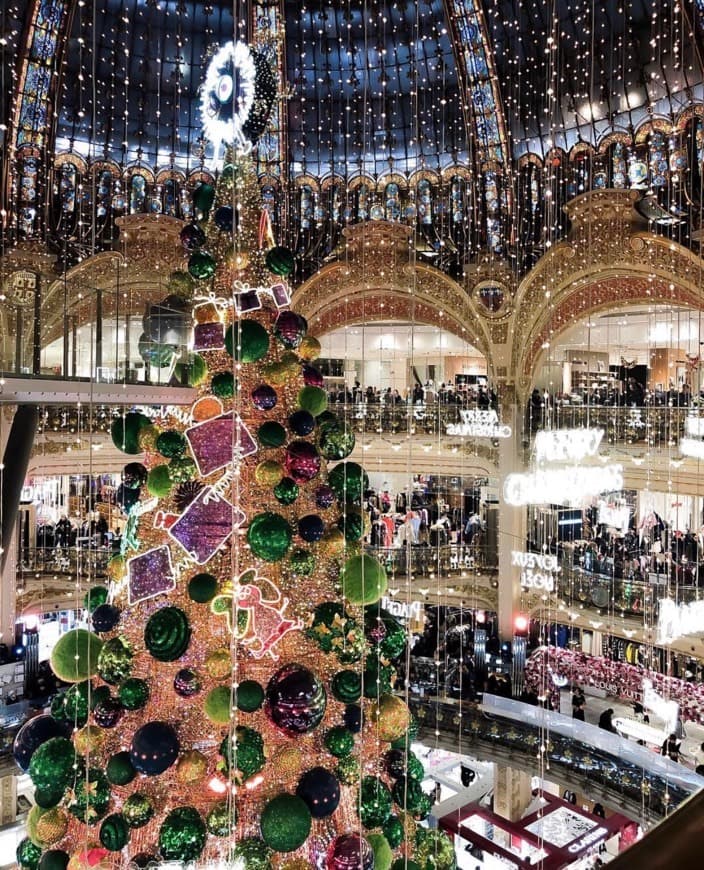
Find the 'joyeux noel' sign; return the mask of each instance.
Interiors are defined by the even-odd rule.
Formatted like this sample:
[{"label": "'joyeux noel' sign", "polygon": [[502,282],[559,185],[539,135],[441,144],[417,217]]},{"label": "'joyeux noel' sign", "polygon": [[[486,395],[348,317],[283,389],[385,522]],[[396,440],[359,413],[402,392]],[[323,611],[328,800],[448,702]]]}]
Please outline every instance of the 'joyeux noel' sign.
[{"label": "'joyeux noel' sign", "polygon": [[521,568],[520,584],[522,588],[550,592],[554,591],[556,574],[561,570],[555,555],[534,553],[518,551],[512,551],[512,565]]},{"label": "'joyeux noel' sign", "polygon": [[491,438],[511,438],[512,431],[510,426],[501,424],[496,410],[483,410],[473,409],[460,411],[461,423],[447,425],[446,430],[447,435],[466,437]]}]

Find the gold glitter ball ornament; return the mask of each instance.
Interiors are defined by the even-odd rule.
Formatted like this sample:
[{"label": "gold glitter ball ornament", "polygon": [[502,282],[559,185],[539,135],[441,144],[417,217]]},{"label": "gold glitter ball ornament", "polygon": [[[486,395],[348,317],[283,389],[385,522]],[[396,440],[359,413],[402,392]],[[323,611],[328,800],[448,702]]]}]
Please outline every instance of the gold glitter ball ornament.
[{"label": "gold glitter ball ornament", "polygon": [[301,359],[308,361],[312,361],[318,358],[321,352],[321,344],[314,336],[305,336],[302,340],[298,348],[298,354]]},{"label": "gold glitter ball ornament", "polygon": [[403,700],[394,695],[384,694],[370,704],[369,717],[372,726],[381,740],[390,742],[399,739],[407,732],[410,721],[410,711]]},{"label": "gold glitter ball ornament", "polygon": [[41,847],[47,847],[56,843],[64,837],[68,829],[69,819],[67,812],[58,806],[44,811],[36,805],[30,812],[27,823],[28,832],[31,840]]},{"label": "gold glitter ball ornament", "polygon": [[229,649],[219,649],[210,653],[205,660],[205,668],[208,674],[216,679],[223,679],[230,676],[232,672],[232,667],[230,653]]},{"label": "gold glitter ball ornament", "polygon": [[330,557],[336,556],[341,554],[345,551],[346,543],[344,534],[337,526],[326,530],[319,544],[320,549],[323,555]]},{"label": "gold glitter ball ornament", "polygon": [[280,483],[284,476],[284,470],[281,464],[273,460],[264,460],[258,464],[255,470],[255,479],[259,485],[270,487],[275,487]]},{"label": "gold glitter ball ornament", "polygon": [[177,776],[179,781],[183,784],[194,784],[201,781],[206,776],[208,763],[206,758],[203,754],[196,750],[189,750],[182,754],[177,763]]},{"label": "gold glitter ball ornament", "polygon": [[140,449],[144,452],[156,453],[156,441],[160,433],[158,428],[153,425],[149,425],[140,429],[138,436],[138,442]]},{"label": "gold glitter ball ornament", "polygon": [[298,776],[301,772],[303,765],[303,758],[301,750],[294,746],[283,746],[272,755],[269,761],[270,769],[276,772],[277,777],[282,778],[293,778]]},{"label": "gold glitter ball ornament", "polygon": [[308,861],[301,857],[295,857],[291,858],[287,858],[276,865],[279,870],[313,870],[313,865]]},{"label": "gold glitter ball ornament", "polygon": [[107,573],[109,578],[114,581],[119,581],[124,577],[126,570],[126,565],[124,557],[118,554],[109,559],[107,566]]},{"label": "gold glitter ball ornament", "polygon": [[73,738],[74,746],[78,754],[83,755],[92,754],[98,752],[104,744],[107,736],[105,730],[93,725],[87,725],[75,732]]}]

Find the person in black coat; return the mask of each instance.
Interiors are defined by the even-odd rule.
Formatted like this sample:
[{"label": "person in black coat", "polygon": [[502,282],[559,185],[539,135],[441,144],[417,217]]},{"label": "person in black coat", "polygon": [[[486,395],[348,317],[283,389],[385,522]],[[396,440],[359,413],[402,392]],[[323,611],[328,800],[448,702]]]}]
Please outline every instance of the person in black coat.
[{"label": "person in black coat", "polygon": [[608,708],[607,710],[603,711],[599,718],[598,727],[613,733],[617,733],[612,720],[614,712],[613,708]]}]

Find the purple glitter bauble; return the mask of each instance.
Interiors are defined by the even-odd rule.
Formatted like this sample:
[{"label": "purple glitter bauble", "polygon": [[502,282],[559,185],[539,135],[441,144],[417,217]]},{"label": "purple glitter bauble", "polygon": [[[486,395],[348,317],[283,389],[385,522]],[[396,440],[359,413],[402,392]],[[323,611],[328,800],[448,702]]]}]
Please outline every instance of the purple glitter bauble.
[{"label": "purple glitter bauble", "polygon": [[286,735],[293,737],[310,732],[318,726],[322,720],[325,712],[327,699],[324,686],[312,672],[303,666],[295,663],[289,663],[278,670],[267,684],[265,711],[269,719]]},{"label": "purple glitter bauble", "polygon": [[123,707],[119,700],[111,697],[107,697],[96,704],[93,710],[93,716],[97,725],[102,728],[111,728],[116,726],[122,717],[123,711]]},{"label": "purple glitter bauble", "polygon": [[286,310],[279,313],[274,325],[274,333],[279,341],[288,349],[294,349],[298,347],[305,336],[307,331],[307,323],[304,317],[290,310]]},{"label": "purple glitter bauble", "polygon": [[264,411],[272,409],[277,403],[277,394],[273,387],[266,384],[262,384],[255,388],[251,394],[252,402],[257,409]]},{"label": "purple glitter bauble", "polygon": [[335,496],[332,488],[325,484],[322,484],[315,489],[315,496],[316,506],[321,509],[326,509],[332,506],[335,501]]},{"label": "purple glitter bauble", "polygon": [[357,834],[353,833],[336,837],[329,846],[326,857],[326,870],[371,870],[374,863],[374,857],[372,848],[368,841]]},{"label": "purple glitter bauble", "polygon": [[201,688],[201,681],[199,675],[193,670],[189,668],[185,668],[178,671],[174,678],[174,689],[179,696],[184,697],[190,697],[198,693]]},{"label": "purple glitter bauble", "polygon": [[297,484],[305,483],[318,475],[321,465],[321,459],[316,448],[312,443],[305,441],[293,441],[286,450],[285,459],[285,467],[288,474]]},{"label": "purple glitter bauble", "polygon": [[304,363],[303,370],[303,376],[306,386],[312,386],[322,388],[324,385],[324,381],[322,373],[315,367]]}]

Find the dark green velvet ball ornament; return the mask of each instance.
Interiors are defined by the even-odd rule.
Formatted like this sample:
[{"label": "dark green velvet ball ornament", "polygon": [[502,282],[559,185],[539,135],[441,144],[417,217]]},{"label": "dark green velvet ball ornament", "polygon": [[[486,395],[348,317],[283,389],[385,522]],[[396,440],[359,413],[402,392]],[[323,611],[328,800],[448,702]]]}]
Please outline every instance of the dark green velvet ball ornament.
[{"label": "dark green velvet ball ornament", "polygon": [[364,533],[364,518],[361,512],[355,509],[348,508],[338,519],[337,524],[338,528],[342,531],[345,537],[345,541],[352,544],[360,540]]},{"label": "dark green velvet ball ornament", "polygon": [[181,806],[170,811],[162,823],[159,833],[159,848],[162,858],[168,861],[179,861],[184,862],[195,861],[201,854],[205,845],[207,832],[203,819],[195,808],[187,806]]},{"label": "dark green velvet ball ornament", "polygon": [[274,495],[278,502],[284,505],[290,505],[297,499],[300,490],[298,485],[291,477],[284,477],[273,489]]},{"label": "dark green velvet ball ornament", "polygon": [[49,809],[57,806],[64,796],[67,787],[60,785],[47,788],[39,788],[35,789],[34,796],[35,801],[38,806],[43,809]]},{"label": "dark green velvet ball ornament", "polygon": [[218,580],[211,574],[205,572],[194,575],[188,583],[188,594],[190,599],[198,603],[208,603],[214,598],[218,590]]},{"label": "dark green velvet ball ornament", "polygon": [[292,852],[302,846],[310,833],[312,821],[310,810],[304,800],[296,795],[286,794],[280,794],[265,805],[260,818],[260,826],[262,838],[266,844],[276,852]]},{"label": "dark green velvet ball ornament", "polygon": [[162,432],[157,436],[156,443],[156,449],[164,458],[179,458],[184,454],[187,444],[185,437],[181,432],[174,430],[167,430]]},{"label": "dark green velvet ball ornament", "polygon": [[396,849],[401,843],[404,837],[404,826],[400,819],[395,815],[390,815],[387,820],[383,823],[382,828],[383,833],[392,849]]},{"label": "dark green velvet ball ornament", "polygon": [[121,786],[128,785],[138,773],[131,763],[129,751],[121,751],[111,756],[108,761],[106,767],[106,775],[109,782],[114,785]]},{"label": "dark green velvet ball ornament", "polygon": [[332,678],[331,687],[333,695],[338,701],[347,704],[355,703],[362,695],[361,677],[357,672],[350,670],[343,670],[335,674]]},{"label": "dark green velvet ball ornament", "polygon": [[139,434],[142,429],[151,425],[151,421],[144,414],[137,412],[128,412],[122,417],[116,418],[111,425],[111,437],[115,447],[125,453],[135,455],[140,454],[142,450],[139,443]]},{"label": "dark green velvet ball ornament", "polygon": [[121,813],[113,813],[105,818],[101,824],[100,829],[99,838],[101,843],[108,851],[115,852],[121,851],[128,842],[130,835],[129,828]]},{"label": "dark green velvet ball ornament", "polygon": [[343,726],[334,726],[327,731],[325,735],[324,742],[327,749],[333,756],[340,758],[350,755],[354,747],[354,736],[348,729]]},{"label": "dark green velvet ball ornament", "polygon": [[263,687],[257,682],[253,680],[245,680],[238,685],[235,691],[235,704],[236,708],[244,712],[254,712],[261,708],[264,701],[265,695]]},{"label": "dark green velvet ball ornament", "polygon": [[363,825],[368,828],[380,827],[388,818],[391,812],[393,802],[391,793],[385,784],[378,777],[368,776],[362,779],[360,791],[360,817]]},{"label": "dark green velvet ball ornament", "polygon": [[122,813],[129,828],[138,828],[145,825],[151,820],[155,813],[154,805],[150,797],[144,794],[138,792],[134,792],[123,802]]},{"label": "dark green velvet ball ornament", "polygon": [[228,353],[240,362],[245,363],[251,363],[256,362],[266,356],[269,349],[269,334],[265,328],[256,321],[244,319],[233,324],[225,331],[225,346]]},{"label": "dark green velvet ball ornament", "polygon": [[144,632],[144,640],[146,648],[153,658],[163,662],[174,661],[181,657],[187,649],[190,641],[191,631],[186,614],[180,608],[168,606],[155,612],[148,620]]},{"label": "dark green velvet ball ornament", "polygon": [[193,206],[206,218],[215,200],[215,190],[214,186],[206,182],[200,182],[193,191],[192,196]]},{"label": "dark green velvet ball ornament", "polygon": [[295,261],[293,253],[290,249],[282,246],[274,246],[265,254],[265,267],[273,274],[282,277],[286,277],[292,273],[295,265]]},{"label": "dark green velvet ball ornament", "polygon": [[223,399],[229,399],[233,397],[235,392],[235,382],[234,375],[230,372],[219,372],[211,379],[211,390],[214,395]]},{"label": "dark green velvet ball ornament", "polygon": [[173,485],[173,481],[171,476],[170,465],[162,464],[153,467],[148,473],[147,488],[150,495],[160,498],[166,497],[170,492]]},{"label": "dark green velvet ball ornament", "polygon": [[125,709],[132,711],[143,708],[147,702],[150,694],[149,685],[145,680],[138,678],[128,678],[121,683],[119,687],[118,694],[119,699]]},{"label": "dark green velvet ball ornament", "polygon": [[267,421],[261,425],[257,431],[257,439],[261,447],[266,448],[274,448],[282,446],[286,440],[287,434],[284,426],[275,421]]},{"label": "dark green velvet ball ornament", "polygon": [[70,859],[68,853],[60,849],[51,849],[43,853],[38,866],[40,870],[66,870]]}]

